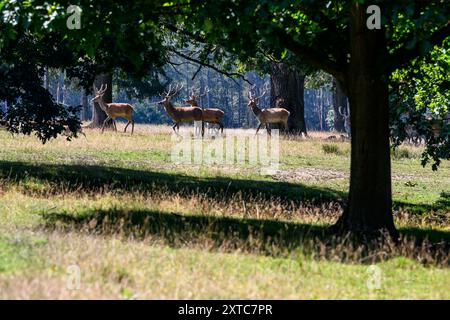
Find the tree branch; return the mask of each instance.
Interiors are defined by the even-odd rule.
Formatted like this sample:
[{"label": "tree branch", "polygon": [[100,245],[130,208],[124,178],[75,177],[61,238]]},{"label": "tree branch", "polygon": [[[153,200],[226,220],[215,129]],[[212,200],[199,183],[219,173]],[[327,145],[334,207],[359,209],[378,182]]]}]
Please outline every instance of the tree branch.
[{"label": "tree branch", "polygon": [[206,40],[200,36],[187,31],[183,29],[179,29],[178,27],[173,24],[169,23],[165,23],[164,26],[166,29],[174,33],[178,33],[191,39],[201,43],[206,43]]},{"label": "tree branch", "polygon": [[287,33],[279,29],[274,32],[279,38],[285,47],[296,55],[302,60],[308,63],[314,67],[323,70],[332,75],[337,79],[344,82],[344,72],[343,67],[332,61],[328,58],[323,56],[320,52],[302,45],[290,37]]},{"label": "tree branch", "polygon": [[[392,71],[400,67],[404,66],[412,60],[422,55],[424,53],[421,49],[421,45],[426,41],[430,42],[432,46],[439,45],[448,37],[450,36],[450,20],[446,24],[437,30],[427,39],[423,39],[417,42],[415,46],[411,49],[407,49],[405,45],[394,51],[390,56],[390,70]],[[411,34],[408,38],[410,40],[405,40],[404,43],[413,39],[414,35],[415,34]]]},{"label": "tree branch", "polygon": [[172,67],[174,71],[181,75],[183,74],[179,71],[177,69],[175,66],[178,66],[182,64],[178,63],[175,63],[171,61],[167,61],[171,67]]},{"label": "tree branch", "polygon": [[169,51],[187,60],[209,68],[228,77],[233,80],[237,85],[239,83],[233,78],[236,77],[240,78],[251,85],[253,84],[243,75],[241,73],[231,72],[224,71],[217,67],[204,61],[197,59],[193,57],[180,52],[174,49],[169,49]]},{"label": "tree branch", "polygon": [[192,77],[191,80],[194,80],[195,78],[201,70],[203,67],[203,65],[199,65],[197,70]]}]

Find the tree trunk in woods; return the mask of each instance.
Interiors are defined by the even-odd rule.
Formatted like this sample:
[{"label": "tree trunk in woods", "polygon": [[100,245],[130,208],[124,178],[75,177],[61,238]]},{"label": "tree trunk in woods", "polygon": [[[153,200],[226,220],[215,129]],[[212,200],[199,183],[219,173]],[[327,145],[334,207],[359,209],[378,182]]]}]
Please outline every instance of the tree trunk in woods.
[{"label": "tree trunk in woods", "polygon": [[[208,68],[207,75],[207,82],[208,88],[210,88],[212,87],[210,71],[210,68]],[[209,91],[206,95],[207,102],[206,102],[208,107],[210,108],[211,106],[211,94]]]},{"label": "tree trunk in woods", "polygon": [[350,16],[351,58],[350,64],[346,74],[346,87],[349,97],[351,124],[351,166],[350,187],[348,205],[336,226],[341,230],[368,237],[380,236],[380,233],[388,233],[395,238],[399,236],[393,222],[392,207],[390,153],[388,122],[388,73],[386,69],[387,49],[384,30],[369,30],[366,26],[366,7],[356,2],[352,7]]},{"label": "tree trunk in woods", "polygon": [[44,87],[48,92],[49,88],[49,75],[48,68],[46,65],[44,68]]},{"label": "tree trunk in woods", "polygon": [[333,77],[333,99],[334,121],[334,130],[341,132],[345,132],[344,122],[344,118],[340,112],[345,112],[348,107],[347,102],[347,98],[344,92],[340,83]]},{"label": "tree trunk in woods", "polygon": [[322,88],[319,88],[316,97],[317,113],[318,111],[319,125],[320,131],[323,131],[324,129],[324,125],[323,127],[324,122],[323,111],[323,99]]},{"label": "tree trunk in woods", "polygon": [[88,119],[88,106],[89,108],[87,94],[85,90],[83,90],[81,98],[81,104],[82,108],[81,113],[81,121],[87,121]]},{"label": "tree trunk in woods", "polygon": [[238,96],[238,102],[239,118],[239,122],[243,127],[247,127],[246,110],[243,105],[243,99],[241,87],[242,87],[241,81],[239,81],[240,85],[236,85],[236,88]]},{"label": "tree trunk in woods", "polygon": [[296,71],[291,69],[286,63],[272,63],[271,68],[271,76],[270,80],[271,84],[271,98],[270,103],[271,107],[281,107],[290,111],[290,116],[288,122],[289,128],[289,132],[307,135],[304,112],[304,84],[305,76]]},{"label": "tree trunk in woods", "polygon": [[56,102],[58,103],[65,104],[65,97],[66,93],[65,92],[65,74],[62,70],[61,72],[60,70],[57,82],[56,97]]},{"label": "tree trunk in woods", "polygon": [[57,83],[56,96],[56,103],[60,103],[60,84],[59,79]]},{"label": "tree trunk in woods", "polygon": [[[2,111],[3,113],[2,117],[3,116],[7,113],[8,109],[8,106],[7,101],[2,101],[4,102],[0,102],[0,112],[1,110],[0,114],[0,116]],[[4,123],[2,123],[1,117],[0,119],[0,125],[4,125]]]},{"label": "tree trunk in woods", "polygon": [[[107,85],[107,89],[103,97],[105,103],[112,103],[112,74],[108,73],[106,74],[101,74],[97,76],[94,81],[94,84],[99,90],[102,85]],[[102,126],[104,121],[107,117],[106,113],[102,110],[98,103],[94,103],[92,111],[92,120],[89,126],[91,128],[98,128]],[[107,122],[107,127],[110,127],[112,125],[112,121]]]},{"label": "tree trunk in woods", "polygon": [[61,94],[60,101],[62,104],[66,104],[66,93],[65,76],[65,71],[61,71],[60,74],[61,92],[60,92]]}]

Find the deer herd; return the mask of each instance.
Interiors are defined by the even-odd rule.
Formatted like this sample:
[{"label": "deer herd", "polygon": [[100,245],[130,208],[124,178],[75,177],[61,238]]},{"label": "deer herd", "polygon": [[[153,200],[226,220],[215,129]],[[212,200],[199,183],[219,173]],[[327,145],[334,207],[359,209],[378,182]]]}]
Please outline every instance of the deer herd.
[{"label": "deer herd", "polygon": [[[183,101],[190,106],[174,106],[171,99],[181,91],[183,87],[182,85],[176,85],[173,89],[171,84],[168,90],[162,94],[162,100],[157,103],[164,107],[167,113],[174,123],[173,128],[174,132],[178,134],[180,123],[190,123],[198,121],[202,123],[201,134],[204,135],[204,123],[218,126],[223,135],[224,126],[222,120],[225,114],[224,111],[217,108],[204,108],[199,106],[197,99],[209,93],[208,88],[204,92],[200,94],[199,89],[193,89],[188,97]],[[256,132],[256,135],[262,127],[265,127],[269,135],[271,134],[270,124],[278,124],[288,131],[288,120],[291,113],[284,108],[268,108],[262,109],[258,106],[260,99],[268,92],[267,87],[265,87],[261,95],[255,97],[255,85],[248,92],[248,97],[249,101],[248,105],[259,122]],[[102,127],[102,133],[107,123],[111,120],[113,125],[113,129],[117,132],[116,118],[120,117],[124,118],[128,121],[124,129],[124,133],[130,124],[132,125],[131,134],[133,134],[134,130],[133,106],[127,103],[105,103],[103,97],[107,89],[107,85],[102,85],[99,89],[94,86],[94,97],[92,101],[98,104],[102,110],[106,113],[107,117],[104,121]],[[438,120],[429,119],[434,136],[438,136],[442,127],[442,123]],[[345,132],[350,133],[350,116],[348,111],[344,112],[339,110],[344,120]],[[421,138],[410,132],[412,129],[405,128],[408,136],[416,145]],[[450,115],[443,122],[450,122]]]},{"label": "deer herd", "polygon": [[[183,87],[182,85],[176,85],[174,89],[170,84],[168,91],[163,93],[162,98],[157,104],[163,106],[170,118],[174,121],[173,130],[175,133],[179,133],[179,127],[180,123],[189,123],[197,121],[202,122],[202,137],[204,134],[204,122],[213,125],[218,125],[222,135],[224,126],[222,120],[225,114],[224,111],[217,108],[203,108],[198,105],[198,99],[210,92],[207,88],[204,93],[200,94],[196,89],[192,90],[190,96],[184,101],[191,106],[174,106],[171,99],[180,92]],[[259,125],[256,131],[256,135],[261,127],[265,126],[269,135],[271,135],[271,130],[268,124],[279,124],[283,126],[286,131],[288,128],[288,120],[290,112],[283,108],[272,108],[262,109],[258,107],[259,100],[268,92],[266,88],[260,96],[255,97],[254,92],[254,85],[248,92],[249,101],[248,105],[259,122]],[[103,96],[107,89],[107,85],[103,86],[99,89],[94,86],[94,97],[91,101],[98,103],[101,109],[106,113],[107,117],[104,121],[102,127],[102,133],[107,123],[111,120],[113,125],[113,129],[117,132],[116,118],[121,117],[129,120],[124,129],[124,133],[130,123],[132,126],[132,135],[134,131],[133,107],[127,103],[104,103]]]}]

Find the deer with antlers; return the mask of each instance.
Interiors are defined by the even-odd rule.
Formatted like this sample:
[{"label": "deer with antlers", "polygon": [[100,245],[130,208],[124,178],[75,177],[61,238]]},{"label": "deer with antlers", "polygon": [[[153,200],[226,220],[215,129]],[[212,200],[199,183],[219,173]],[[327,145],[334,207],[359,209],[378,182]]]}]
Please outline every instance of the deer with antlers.
[{"label": "deer with antlers", "polygon": [[288,130],[288,119],[290,115],[289,111],[283,108],[272,108],[260,109],[257,105],[260,99],[267,93],[268,89],[266,87],[263,92],[259,97],[255,97],[252,92],[253,88],[248,91],[248,95],[249,101],[248,105],[252,110],[259,122],[259,125],[256,131],[256,135],[261,127],[265,125],[266,128],[269,135],[272,133],[269,127],[269,124],[275,123],[283,125],[285,130]]},{"label": "deer with antlers", "polygon": [[202,121],[202,137],[204,134],[204,127],[203,114],[202,109],[196,106],[186,107],[182,107],[178,106],[176,107],[172,104],[171,100],[183,87],[182,85],[180,86],[177,85],[173,91],[170,84],[168,92],[163,93],[164,99],[157,103],[164,106],[168,114],[172,119],[175,123],[173,126],[173,130],[176,134],[177,132],[175,129],[176,127],[179,133],[179,123],[185,122]]},{"label": "deer with antlers", "polygon": [[344,129],[348,136],[349,138],[351,134],[350,119],[349,108],[343,107],[342,106],[338,108],[340,115],[343,117],[344,121]]},{"label": "deer with antlers", "polygon": [[[202,108],[203,116],[203,121],[207,123],[215,124],[219,125],[222,135],[223,133],[223,129],[224,127],[222,121],[221,121],[224,116],[224,112],[221,110],[217,108]],[[195,90],[196,89],[192,90],[191,95],[184,101],[189,104],[193,107],[199,107],[197,100],[199,98],[209,93],[209,88],[206,88],[205,92],[200,94],[200,93],[197,94]]]},{"label": "deer with antlers", "polygon": [[103,84],[100,89],[96,88],[94,84],[94,97],[90,102],[95,102],[99,104],[100,108],[106,113],[107,117],[104,121],[102,127],[102,134],[104,131],[105,125],[111,118],[115,131],[117,131],[117,128],[115,118],[121,117],[129,120],[124,129],[124,132],[126,132],[127,128],[131,122],[132,128],[131,135],[134,131],[134,123],[133,114],[134,110],[133,106],[127,103],[104,103],[103,96],[107,89],[107,84],[103,89]]}]

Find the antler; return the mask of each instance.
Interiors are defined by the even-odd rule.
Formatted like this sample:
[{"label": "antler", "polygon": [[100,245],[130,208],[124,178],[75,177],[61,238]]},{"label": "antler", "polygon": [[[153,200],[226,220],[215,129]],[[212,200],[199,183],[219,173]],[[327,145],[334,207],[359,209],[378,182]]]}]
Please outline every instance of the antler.
[{"label": "antler", "polygon": [[248,96],[250,100],[257,100],[261,98],[267,93],[268,89],[267,85],[264,86],[264,90],[262,94],[260,96],[256,97],[254,97],[253,93],[251,92],[255,90],[256,86],[257,85],[253,85],[248,92]]},{"label": "antler", "polygon": [[256,88],[256,85],[252,85],[249,90],[248,93],[248,97],[251,101],[252,100],[254,99],[252,91]]},{"label": "antler", "polygon": [[181,92],[181,88],[182,89],[184,85],[178,86],[180,85],[177,85],[174,91],[170,96],[172,97],[176,95],[180,90]]},{"label": "antler", "polygon": [[165,91],[165,89],[162,94],[164,96],[168,97],[170,95],[172,88],[172,84],[170,84],[168,90],[169,91]]},{"label": "antler", "polygon": [[341,106],[339,106],[338,110],[341,116],[345,118],[349,116],[348,111],[345,107]]},{"label": "antler", "polygon": [[171,98],[177,94],[183,87],[183,85],[179,86],[178,84],[173,91],[172,93],[172,86],[170,83],[168,91],[164,91],[163,94],[165,97],[169,97]]},{"label": "antler", "polygon": [[263,93],[259,96],[256,98],[255,98],[256,100],[262,98],[264,96],[265,96],[269,89],[268,84],[266,83],[263,88]]},{"label": "antler", "polygon": [[107,88],[107,84],[105,84],[105,88],[103,90],[103,84],[102,87],[100,89],[100,94],[104,94],[106,92]]},{"label": "antler", "polygon": [[191,92],[191,97],[193,98],[197,98],[199,96],[200,88],[194,87]]},{"label": "antler", "polygon": [[[94,91],[95,95],[101,95],[105,93],[107,89],[107,84],[103,85],[105,84],[102,84],[99,90],[95,85],[94,83]],[[105,87],[105,88],[102,87],[106,86]]]},{"label": "antler", "polygon": [[259,96],[253,99],[257,100],[261,98],[266,95],[267,91],[265,89],[262,94]]},{"label": "antler", "polygon": [[200,97],[204,96],[210,92],[210,90],[208,86],[206,86],[205,89],[205,91],[201,94],[198,96]]}]

